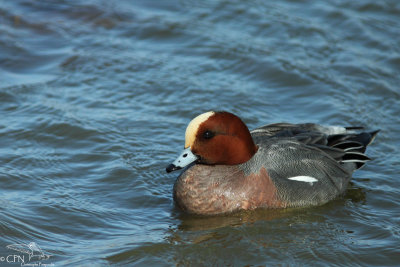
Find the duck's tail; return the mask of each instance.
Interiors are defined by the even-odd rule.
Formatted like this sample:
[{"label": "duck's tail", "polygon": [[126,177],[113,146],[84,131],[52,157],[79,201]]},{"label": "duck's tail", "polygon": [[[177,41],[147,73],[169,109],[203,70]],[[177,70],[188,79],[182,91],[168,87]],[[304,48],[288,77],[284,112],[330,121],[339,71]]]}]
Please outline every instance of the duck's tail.
[{"label": "duck's tail", "polygon": [[[373,141],[380,130],[375,131],[369,132],[342,134],[332,135],[328,137],[328,142],[327,146],[340,149],[345,152],[343,156],[338,161],[343,164],[343,165],[353,163],[352,165],[355,165],[355,169],[361,168],[365,163],[371,159],[364,154],[368,145]],[[346,127],[346,131],[347,130],[351,131],[363,129],[360,127]]]}]

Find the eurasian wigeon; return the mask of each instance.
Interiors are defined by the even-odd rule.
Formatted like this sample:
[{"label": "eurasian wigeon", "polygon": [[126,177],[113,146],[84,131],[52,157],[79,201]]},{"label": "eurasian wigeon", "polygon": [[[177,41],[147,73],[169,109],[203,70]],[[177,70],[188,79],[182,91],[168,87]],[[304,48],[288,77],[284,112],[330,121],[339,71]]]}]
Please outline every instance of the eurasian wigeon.
[{"label": "eurasian wigeon", "polygon": [[240,118],[231,113],[210,111],[199,115],[190,122],[186,130],[184,150],[175,161],[165,169],[169,172],[186,167],[177,179],[174,186],[174,200],[181,209],[189,213],[208,215],[225,213],[241,210],[250,210],[258,208],[275,208],[300,207],[321,205],[341,195],[345,192],[353,171],[361,167],[369,158],[363,153],[379,131],[355,133],[360,127],[323,126],[315,124],[298,124],[280,123],[267,125],[250,131]]}]

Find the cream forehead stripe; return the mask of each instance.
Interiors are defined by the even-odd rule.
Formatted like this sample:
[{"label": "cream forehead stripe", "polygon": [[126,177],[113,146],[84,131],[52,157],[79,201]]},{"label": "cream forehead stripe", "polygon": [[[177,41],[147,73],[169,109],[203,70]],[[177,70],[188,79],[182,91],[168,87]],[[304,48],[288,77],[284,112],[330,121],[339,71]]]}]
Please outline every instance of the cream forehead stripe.
[{"label": "cream forehead stripe", "polygon": [[196,117],[191,121],[187,127],[185,134],[185,148],[191,147],[193,143],[194,143],[198,129],[201,123],[202,123],[208,119],[211,116],[215,114],[215,112],[211,111],[204,113]]}]

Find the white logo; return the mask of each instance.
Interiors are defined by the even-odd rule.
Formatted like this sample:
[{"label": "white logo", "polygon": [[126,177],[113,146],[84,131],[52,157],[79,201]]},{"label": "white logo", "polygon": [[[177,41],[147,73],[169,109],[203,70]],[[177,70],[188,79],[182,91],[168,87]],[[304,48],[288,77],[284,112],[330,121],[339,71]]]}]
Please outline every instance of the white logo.
[{"label": "white logo", "polygon": [[30,242],[29,244],[13,244],[5,246],[9,249],[22,253],[21,255],[17,254],[11,254],[4,257],[0,257],[0,262],[6,262],[10,264],[18,264],[18,263],[22,266],[54,266],[54,264],[45,264],[41,262],[47,260],[53,255],[44,252],[39,246],[39,245],[34,242]]}]

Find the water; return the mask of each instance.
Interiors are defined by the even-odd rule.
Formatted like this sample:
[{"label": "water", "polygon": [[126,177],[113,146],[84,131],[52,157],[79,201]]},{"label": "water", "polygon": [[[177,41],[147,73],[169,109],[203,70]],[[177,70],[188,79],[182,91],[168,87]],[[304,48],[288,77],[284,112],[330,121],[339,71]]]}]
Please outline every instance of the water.
[{"label": "water", "polygon": [[[397,150],[400,145],[400,4],[397,0],[377,1],[333,1],[329,3],[309,1],[123,1],[1,1],[0,9],[0,266],[19,266],[8,255],[28,255],[6,247],[12,244],[26,245],[34,241],[49,258],[40,263],[64,266],[141,265],[145,266],[252,265],[379,266],[398,266],[400,261],[400,157]],[[240,116],[250,128],[281,121],[361,126],[382,130],[366,154],[375,159],[356,173],[346,196],[321,207],[278,211],[257,211],[203,218],[184,214],[173,206],[172,187],[178,173],[166,174],[165,168],[183,148],[185,126],[194,116],[211,109],[227,110]]]}]

